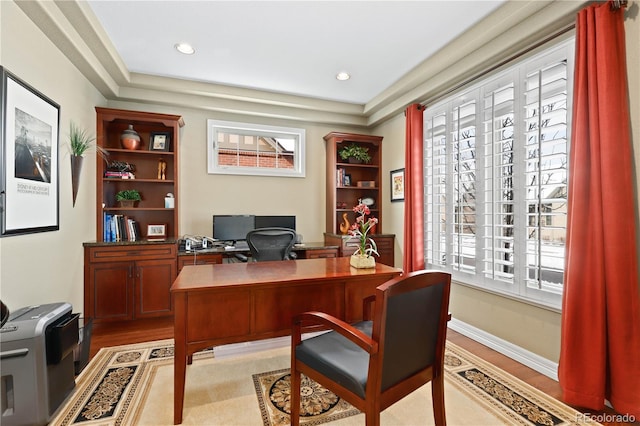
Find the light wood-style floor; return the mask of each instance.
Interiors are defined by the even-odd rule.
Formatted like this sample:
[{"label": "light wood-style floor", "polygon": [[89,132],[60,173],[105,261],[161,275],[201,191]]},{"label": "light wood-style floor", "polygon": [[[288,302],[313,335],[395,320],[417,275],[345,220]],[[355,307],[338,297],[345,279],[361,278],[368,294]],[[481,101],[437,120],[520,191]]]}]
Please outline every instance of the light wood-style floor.
[{"label": "light wood-style floor", "polygon": [[[100,348],[163,339],[173,338],[173,319],[157,319],[132,322],[106,323],[97,324],[93,326],[91,341],[90,357],[94,356]],[[554,398],[561,400],[562,393],[559,383],[526,366],[450,329],[449,329],[447,339],[527,383]],[[615,425],[640,425],[640,420],[634,423],[604,422],[604,426]],[[577,407],[573,407],[584,413],[602,414],[596,411],[588,409],[584,410]],[[602,413],[615,414],[610,409]]]}]

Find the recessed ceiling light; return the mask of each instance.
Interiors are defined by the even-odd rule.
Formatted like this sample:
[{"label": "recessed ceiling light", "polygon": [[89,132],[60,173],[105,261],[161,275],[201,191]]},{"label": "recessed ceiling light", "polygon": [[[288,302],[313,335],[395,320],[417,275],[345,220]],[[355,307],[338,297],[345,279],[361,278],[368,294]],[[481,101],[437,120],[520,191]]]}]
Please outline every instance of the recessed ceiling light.
[{"label": "recessed ceiling light", "polygon": [[344,81],[350,79],[350,74],[349,74],[346,72],[340,72],[336,75],[336,79],[341,80],[339,81]]},{"label": "recessed ceiling light", "polygon": [[190,55],[195,53],[195,50],[190,44],[186,43],[178,43],[174,45],[175,49],[181,53],[185,54]]}]

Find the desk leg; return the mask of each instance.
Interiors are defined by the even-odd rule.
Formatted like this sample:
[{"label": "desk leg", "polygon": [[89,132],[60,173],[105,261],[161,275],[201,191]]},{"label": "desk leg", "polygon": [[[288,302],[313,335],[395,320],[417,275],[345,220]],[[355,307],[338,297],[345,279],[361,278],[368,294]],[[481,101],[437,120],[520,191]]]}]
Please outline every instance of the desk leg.
[{"label": "desk leg", "polygon": [[185,383],[187,355],[186,344],[186,315],[187,311],[186,306],[186,293],[174,293],[174,338],[175,342],[174,355],[174,424],[181,424],[182,420],[184,399]]}]

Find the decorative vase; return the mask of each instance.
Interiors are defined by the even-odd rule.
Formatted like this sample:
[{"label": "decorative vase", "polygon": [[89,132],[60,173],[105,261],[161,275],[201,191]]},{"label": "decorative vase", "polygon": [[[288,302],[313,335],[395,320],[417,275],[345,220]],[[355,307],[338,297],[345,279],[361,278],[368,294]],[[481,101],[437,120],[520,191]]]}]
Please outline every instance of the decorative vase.
[{"label": "decorative vase", "polygon": [[136,200],[120,200],[119,203],[120,207],[130,208],[135,206]]},{"label": "decorative vase", "polygon": [[356,268],[360,269],[371,268],[375,268],[375,260],[373,256],[367,256],[359,254],[353,254],[350,258],[350,265]]},{"label": "decorative vase", "polygon": [[343,219],[342,223],[340,224],[339,228],[342,234],[345,235],[347,234],[350,228],[350,223],[348,219],[348,215],[347,213],[343,213],[342,217]]},{"label": "decorative vase", "polygon": [[348,157],[348,162],[351,164],[362,164],[363,162],[362,160],[354,157]]},{"label": "decorative vase", "polygon": [[75,204],[79,187],[80,177],[82,168],[83,160],[83,156],[71,155],[71,162],[72,184],[72,193],[73,207]]},{"label": "decorative vase", "polygon": [[120,138],[121,144],[123,148],[130,150],[138,150],[141,144],[141,140],[139,134],[133,129],[133,125],[129,125],[128,129],[124,130]]}]

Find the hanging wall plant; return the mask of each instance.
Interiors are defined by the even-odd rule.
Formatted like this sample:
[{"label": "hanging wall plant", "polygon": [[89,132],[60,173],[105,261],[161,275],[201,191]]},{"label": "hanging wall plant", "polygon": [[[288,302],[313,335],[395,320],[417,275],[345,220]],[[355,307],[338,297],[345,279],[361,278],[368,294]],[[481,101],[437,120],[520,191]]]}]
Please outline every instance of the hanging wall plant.
[{"label": "hanging wall plant", "polygon": [[94,147],[100,156],[105,156],[109,154],[102,148],[98,146],[94,143],[95,137],[90,136],[86,131],[78,126],[72,121],[70,122],[69,143],[71,154],[72,191],[73,205],[74,207],[76,201],[84,154]]}]

